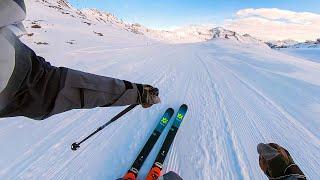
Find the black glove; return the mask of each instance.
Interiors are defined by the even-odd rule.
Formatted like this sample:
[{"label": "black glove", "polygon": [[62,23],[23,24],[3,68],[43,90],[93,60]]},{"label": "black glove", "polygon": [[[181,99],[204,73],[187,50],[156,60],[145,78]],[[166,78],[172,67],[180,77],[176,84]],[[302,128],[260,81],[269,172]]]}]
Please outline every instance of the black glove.
[{"label": "black glove", "polygon": [[160,103],[161,101],[158,95],[159,95],[159,91],[158,88],[155,88],[149,85],[136,84],[136,85],[138,89],[138,103],[142,105],[143,108],[148,108],[152,106],[154,104]]},{"label": "black glove", "polygon": [[300,169],[294,162],[291,156],[287,150],[277,144],[273,143],[265,144],[261,143],[257,146],[257,150],[259,154],[259,163],[260,167],[268,177],[270,179],[284,179],[290,177],[294,177],[297,179],[306,179],[305,175],[304,174]]}]

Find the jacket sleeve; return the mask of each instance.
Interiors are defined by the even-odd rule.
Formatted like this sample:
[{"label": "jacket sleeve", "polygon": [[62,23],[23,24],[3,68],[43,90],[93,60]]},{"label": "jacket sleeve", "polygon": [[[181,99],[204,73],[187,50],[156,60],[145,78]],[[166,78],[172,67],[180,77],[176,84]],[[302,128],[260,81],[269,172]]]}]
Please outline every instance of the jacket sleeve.
[{"label": "jacket sleeve", "polygon": [[55,100],[55,104],[53,109],[49,116],[55,114],[63,112],[72,109],[87,109],[97,107],[117,106],[121,106],[133,104],[137,104],[138,96],[138,91],[136,85],[130,82],[108,77],[100,76],[70,69],[67,69],[67,72],[63,88],[59,91]]},{"label": "jacket sleeve", "polygon": [[56,114],[73,109],[113,106],[121,106],[125,105],[136,104],[138,99],[138,91],[136,85],[130,82],[108,77],[99,76],[62,67],[54,67],[42,57],[36,55],[34,51],[21,42],[13,33],[8,30],[0,32],[10,43],[14,50],[14,56],[13,60],[15,64],[12,74],[5,88],[0,94],[0,117],[7,117],[24,116],[33,119],[41,120]]}]

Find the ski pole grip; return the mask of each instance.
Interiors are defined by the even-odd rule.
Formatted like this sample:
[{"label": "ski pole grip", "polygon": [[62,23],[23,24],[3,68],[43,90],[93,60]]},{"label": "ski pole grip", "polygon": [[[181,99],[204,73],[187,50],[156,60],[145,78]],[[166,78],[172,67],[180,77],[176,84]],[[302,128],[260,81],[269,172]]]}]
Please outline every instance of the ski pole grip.
[{"label": "ski pole grip", "polygon": [[75,142],[75,144],[74,142],[71,146],[71,150],[76,151],[79,147],[80,149],[80,145],[79,144]]}]

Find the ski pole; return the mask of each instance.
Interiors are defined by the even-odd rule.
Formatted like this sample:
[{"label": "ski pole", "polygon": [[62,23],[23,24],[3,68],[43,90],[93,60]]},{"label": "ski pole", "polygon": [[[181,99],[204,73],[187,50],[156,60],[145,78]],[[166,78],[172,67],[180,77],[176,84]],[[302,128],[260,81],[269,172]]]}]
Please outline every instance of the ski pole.
[{"label": "ski pole", "polygon": [[78,143],[76,142],[75,142],[71,145],[71,149],[74,151],[75,151],[80,147],[80,143],[81,144],[90,138],[97,133],[102,130],[110,124],[118,119],[124,115],[128,112],[135,108],[138,104],[134,104],[132,105],[131,105],[119,113],[115,116],[109,121],[103,125],[97,128],[97,130],[96,130],[89,135]]}]

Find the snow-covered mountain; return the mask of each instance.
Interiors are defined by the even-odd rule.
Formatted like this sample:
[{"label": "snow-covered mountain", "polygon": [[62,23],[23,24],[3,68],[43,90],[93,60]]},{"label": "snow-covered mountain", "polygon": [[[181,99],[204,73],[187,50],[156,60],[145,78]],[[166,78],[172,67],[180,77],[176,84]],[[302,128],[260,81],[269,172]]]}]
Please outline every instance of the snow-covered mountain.
[{"label": "snow-covered mountain", "polygon": [[320,48],[320,38],[315,41],[307,41],[302,43],[298,43],[290,47],[295,48]]},{"label": "snow-covered mountain", "polygon": [[241,35],[236,32],[228,30],[225,29],[221,27],[219,27],[211,29],[212,34],[211,35],[211,40],[220,39],[230,39],[235,41],[241,44],[254,44],[262,46],[267,47],[265,43],[262,41],[255,38],[248,34]]},{"label": "snow-covered mountain", "polygon": [[164,41],[164,42],[185,43],[200,42],[216,40],[216,39],[225,40],[231,40],[235,41],[239,43],[254,43],[263,44],[263,42],[256,39],[247,34],[245,35],[241,35],[233,31],[228,30],[221,27],[211,28],[213,27],[208,26],[194,25],[193,25],[181,28],[171,31],[166,31],[152,30],[148,29],[145,33],[148,37]]},{"label": "snow-covered mountain", "polygon": [[270,47],[275,49],[286,48],[320,48],[320,38],[314,41],[310,41],[300,42],[292,40],[276,41],[272,41],[266,42]]},{"label": "snow-covered mountain", "polygon": [[148,37],[159,40],[164,42],[177,43],[186,43],[201,42],[206,41],[211,39],[212,37],[211,27],[199,25],[192,25],[180,28],[171,31],[159,30],[154,30],[148,29],[145,33]]},{"label": "snow-covered mountain", "polygon": [[[320,67],[319,63],[296,57],[258,45],[255,39],[248,35],[242,35],[220,28],[215,29],[204,27],[183,28],[172,32],[151,31],[138,24],[128,25],[110,14],[85,10],[77,10],[65,1],[49,0],[26,0],[28,16],[24,23],[28,32],[21,40],[54,65],[63,66],[96,74],[124,79],[134,82],[154,85],[160,89],[161,103],[148,109],[137,107],[88,141],[76,152],[70,151],[70,145],[87,135],[123,109],[125,107],[100,108],[85,110],[75,110],[54,116],[44,121],[33,121],[24,117],[5,118],[0,120],[0,140],[1,144],[0,163],[0,179],[117,179],[125,174],[146,141],[164,111],[169,107],[176,109],[183,103],[188,104],[189,109],[173,143],[164,164],[163,173],[174,170],[187,180],[210,179],[267,179],[259,167],[256,145],[261,142],[274,142],[285,146],[309,179],[318,179],[320,175],[319,169],[320,165],[320,120]],[[158,141],[139,173],[139,179],[144,179],[150,168],[169,128],[167,128]],[[207,41],[183,44],[169,44],[150,39],[152,33],[166,39],[175,39],[174,34],[180,34],[177,39],[186,41],[191,38],[196,41],[200,37]]]},{"label": "snow-covered mountain", "polygon": [[286,48],[294,45],[300,42],[294,40],[288,39],[289,40],[285,40],[269,41],[265,43],[267,44],[272,48]]},{"label": "snow-covered mountain", "polygon": [[[96,9],[82,9],[80,10],[73,7],[65,0],[44,0],[39,2],[48,7],[55,9],[64,15],[79,19],[85,24],[89,26],[94,25],[101,26],[103,24],[124,30],[129,32],[156,40],[169,43],[188,43],[201,42],[219,39],[229,40],[233,40],[239,43],[249,44],[252,43],[258,44],[267,47],[264,42],[253,37],[248,34],[241,35],[233,31],[228,30],[221,27],[212,28],[211,26],[199,25],[192,25],[176,29],[171,31],[161,30],[156,30],[148,28],[138,23],[131,24],[127,23],[113,15],[113,14]],[[296,42],[289,40],[284,41],[280,41],[268,42],[266,44],[272,48],[287,47],[296,43]],[[99,32],[94,31],[95,34],[100,35],[104,34]],[[35,22],[31,22],[35,24]]]},{"label": "snow-covered mountain", "polygon": [[80,12],[85,15],[91,22],[96,23],[104,23],[113,25],[113,26],[121,28],[127,31],[146,36],[153,39],[165,42],[174,43],[187,43],[200,42],[217,39],[224,39],[229,40],[227,39],[235,40],[241,43],[252,43],[265,44],[259,40],[254,38],[247,34],[241,35],[235,32],[225,29],[221,27],[213,28],[209,26],[201,25],[192,25],[170,31],[162,30],[156,30],[148,28],[138,23],[130,24],[118,19],[118,18],[111,14],[95,9],[84,9]]},{"label": "snow-covered mountain", "polygon": [[315,62],[320,62],[320,38],[315,41],[298,42],[293,40],[275,41],[266,42],[266,44],[273,49],[275,49],[279,50],[284,53],[289,54],[289,55]]}]

